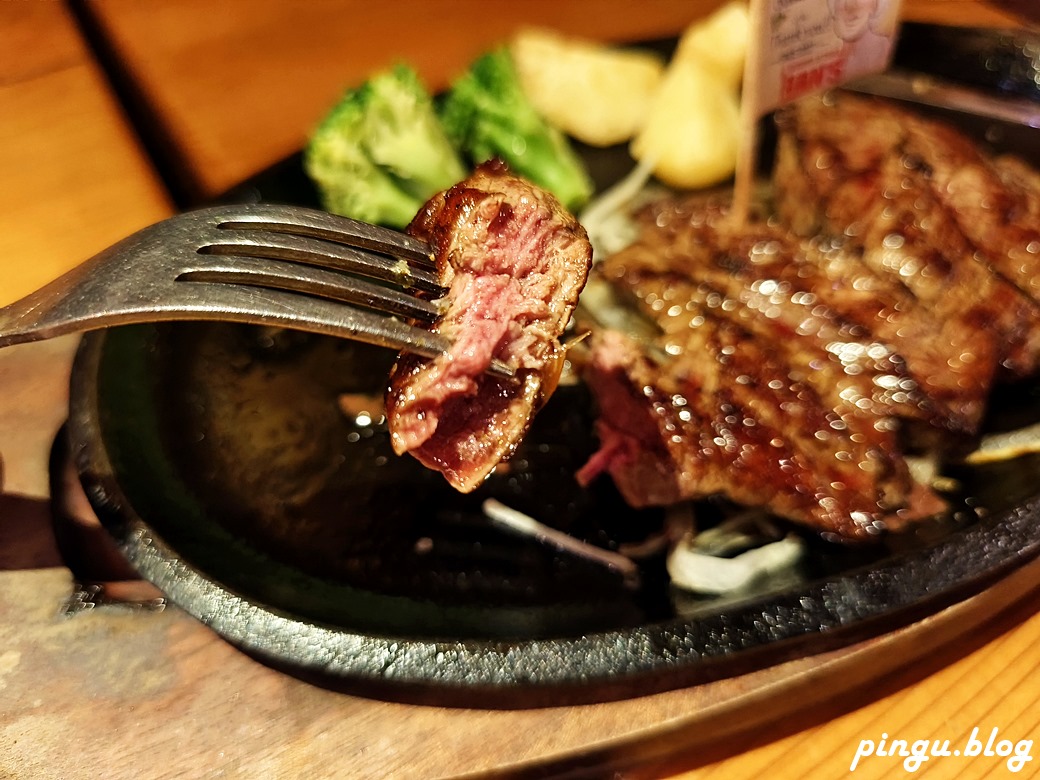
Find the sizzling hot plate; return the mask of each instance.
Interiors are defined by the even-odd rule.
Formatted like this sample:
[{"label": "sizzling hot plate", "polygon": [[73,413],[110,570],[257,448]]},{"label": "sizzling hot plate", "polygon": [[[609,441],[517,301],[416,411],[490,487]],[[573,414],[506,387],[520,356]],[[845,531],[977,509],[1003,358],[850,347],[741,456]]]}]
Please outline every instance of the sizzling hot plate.
[{"label": "sizzling hot plate", "polygon": [[[1039,456],[960,473],[965,491],[955,513],[872,548],[846,548],[806,537],[809,553],[795,577],[734,598],[698,598],[670,589],[661,557],[646,561],[637,590],[612,571],[488,524],[480,504],[492,497],[604,548],[639,539],[661,524],[661,512],[628,510],[607,480],[581,491],[571,476],[595,448],[590,397],[581,385],[564,386],[551,398],[515,457],[475,493],[464,497],[412,459],[393,456],[381,418],[381,395],[392,355],[377,348],[315,336],[222,323],[180,323],[119,328],[85,336],[74,366],[68,431],[76,466],[93,508],[132,564],[176,604],[249,653],[300,676],[381,696],[484,706],[516,706],[606,699],[683,686],[827,649],[898,627],[979,591],[1040,552]],[[313,205],[316,199],[296,155],[227,196]],[[989,428],[1008,427],[1040,416],[1039,387],[1001,389]],[[599,185],[615,180],[631,164],[623,149],[583,150]]]}]

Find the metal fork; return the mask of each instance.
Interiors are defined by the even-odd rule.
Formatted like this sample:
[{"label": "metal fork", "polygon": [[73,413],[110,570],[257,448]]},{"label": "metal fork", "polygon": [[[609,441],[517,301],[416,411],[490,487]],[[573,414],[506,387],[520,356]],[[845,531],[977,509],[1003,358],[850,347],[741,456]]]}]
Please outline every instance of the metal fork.
[{"label": "metal fork", "polygon": [[[268,204],[244,204],[212,207],[184,213],[141,230],[109,248],[33,294],[0,309],[0,347],[116,325],[173,320],[221,320],[278,326],[351,339],[430,357],[451,349],[450,340],[425,328],[442,313],[437,300],[446,292],[439,282],[429,245],[405,234],[312,209]],[[488,370],[502,376],[512,376],[513,370],[497,359]]]}]

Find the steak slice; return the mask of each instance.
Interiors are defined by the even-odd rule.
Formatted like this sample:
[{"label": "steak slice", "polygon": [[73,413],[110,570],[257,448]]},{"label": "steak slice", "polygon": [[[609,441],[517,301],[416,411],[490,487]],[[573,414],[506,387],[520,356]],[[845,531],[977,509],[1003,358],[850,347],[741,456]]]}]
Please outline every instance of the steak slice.
[{"label": "steak slice", "polygon": [[[971,143],[948,128],[927,121],[884,101],[837,94],[800,101],[782,112],[778,120],[780,131],[774,175],[777,209],[782,219],[801,235],[825,234],[840,235],[862,251],[865,264],[899,282],[941,323],[960,323],[946,328],[955,364],[963,354],[970,364],[955,366],[971,384],[983,384],[998,364],[1019,377],[1040,368],[1040,305],[1010,281],[1030,246],[1027,230],[1000,230],[994,225],[1013,210],[1003,198],[1010,190],[998,171]],[[987,186],[989,191],[966,196],[965,181]],[[1019,274],[1018,283],[1026,289],[1025,277],[1033,278],[1031,269]],[[976,335],[968,344],[959,340],[974,331]],[[968,202],[975,197],[975,217]],[[990,210],[990,200],[1004,205]],[[1025,243],[1017,254],[1008,251]],[[1006,256],[1019,258],[1005,263]]]},{"label": "steak slice", "polygon": [[983,154],[979,147],[953,127],[912,116],[906,123],[906,153],[914,158],[941,203],[974,249],[976,257],[1014,285],[1035,303],[1040,301],[1040,224],[1036,210],[1040,197],[1040,176],[1021,161],[1015,162],[1012,158],[994,159]]},{"label": "steak slice", "polygon": [[[660,202],[650,211],[648,226],[634,243],[600,265],[605,277],[633,291],[665,332],[675,331],[680,340],[687,329],[684,309],[690,301],[730,318],[786,356],[790,368],[834,405],[874,414],[933,421],[956,430],[968,425],[965,417],[977,415],[983,396],[972,388],[970,410],[940,403],[927,395],[905,356],[892,345],[906,345],[918,360],[918,374],[931,385],[947,385],[959,403],[965,392],[948,370],[932,371],[947,358],[933,355],[930,346],[935,329],[930,322],[912,322],[907,313],[904,288],[893,289],[848,254],[800,240],[788,232],[762,223],[735,229],[719,207],[683,199]],[[677,317],[663,316],[654,309],[677,313]],[[929,339],[913,339],[924,332]]]},{"label": "steak slice", "polygon": [[696,336],[682,354],[663,362],[650,357],[654,353],[616,330],[595,333],[585,376],[595,395],[600,412],[597,428],[602,447],[577,475],[583,484],[607,472],[627,502],[634,506],[660,505],[721,494],[743,505],[760,507],[836,538],[859,539],[879,534],[896,509],[908,501],[911,486],[905,463],[890,449],[881,448],[859,436],[864,427],[849,426],[808,388],[787,375],[782,362],[733,323],[707,313],[696,318]]},{"label": "steak slice", "polygon": [[[591,248],[584,230],[552,195],[509,173],[501,162],[494,161],[481,165],[470,177],[430,200],[409,226],[408,232],[431,243],[446,293],[446,311],[433,328],[453,341],[452,351],[430,359],[404,354],[392,369],[385,403],[393,448],[399,455],[407,452],[432,469],[439,470],[459,491],[468,492],[477,487],[499,462],[511,454],[527,430],[531,418],[555,388],[565,353],[559,341],[587,278],[591,262]],[[517,370],[516,380],[497,378],[484,373],[495,357]]]},{"label": "steak slice", "polygon": [[[722,494],[739,503],[760,507],[838,538],[865,538],[942,506],[932,491],[914,483],[901,450],[901,419],[925,420],[942,431],[969,427],[981,411],[987,387],[962,387],[963,376],[949,370],[947,352],[933,347],[937,326],[903,286],[870,270],[857,256],[828,241],[805,240],[766,222],[734,226],[723,207],[702,198],[660,200],[641,215],[641,233],[634,243],[600,263],[596,270],[657,326],[657,333],[634,339],[613,331],[595,333],[586,375],[601,411],[597,426],[602,446],[579,475],[585,482],[606,471],[629,503],[641,506]],[[912,364],[894,344],[911,351],[923,380],[916,379]],[[947,391],[942,405],[924,391],[938,387]]]},{"label": "steak slice", "polygon": [[[873,413],[926,420],[945,430],[973,432],[984,412],[986,393],[996,360],[992,337],[960,318],[939,320],[928,306],[921,306],[905,286],[890,274],[878,274],[846,241],[832,238],[801,239],[780,226],[760,223],[738,228],[729,220],[723,206],[693,198],[659,200],[646,215],[655,228],[617,261],[631,277],[647,262],[633,262],[632,255],[642,249],[657,256],[653,264],[696,279],[727,297],[721,311],[747,319],[749,309],[763,315],[752,318],[749,327],[763,338],[773,338],[784,326],[796,344],[784,340],[777,348],[795,353],[809,349],[811,342],[841,369],[836,375],[819,374],[817,384],[829,383],[847,398],[852,384],[861,384],[860,397],[869,401]],[[853,372],[858,379],[851,383],[847,375]],[[972,354],[973,362],[959,357]]]}]

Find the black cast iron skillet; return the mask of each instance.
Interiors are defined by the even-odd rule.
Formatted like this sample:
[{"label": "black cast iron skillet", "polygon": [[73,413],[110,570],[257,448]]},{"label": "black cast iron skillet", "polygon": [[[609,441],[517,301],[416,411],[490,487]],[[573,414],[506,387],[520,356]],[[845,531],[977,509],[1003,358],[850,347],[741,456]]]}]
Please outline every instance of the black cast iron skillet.
[{"label": "black cast iron skillet", "polygon": [[[603,548],[638,540],[661,526],[662,512],[627,509],[608,481],[580,490],[571,476],[595,448],[592,401],[582,385],[564,386],[552,397],[514,459],[474,494],[463,497],[411,459],[393,456],[381,418],[381,393],[392,356],[376,348],[313,336],[220,323],[181,323],[120,328],[85,336],[74,365],[68,433],[71,455],[93,509],[130,563],[169,599],[248,653],[306,679],[377,696],[449,704],[510,707],[602,700],[690,685],[844,645],[897,628],[980,591],[1040,553],[1040,500],[1034,496],[1040,459],[1032,456],[956,473],[963,486],[953,513],[871,547],[842,547],[805,535],[808,553],[797,572],[734,597],[700,598],[671,589],[661,556],[645,560],[637,589],[610,570],[489,524],[480,509],[492,497]],[[296,155],[230,192],[225,199],[315,204],[316,198]],[[1036,386],[999,390],[988,428],[1012,427],[1040,415]],[[581,149],[600,187],[618,179],[631,163],[623,149]],[[1035,143],[1035,132],[959,115],[952,118],[993,144]],[[726,509],[709,501],[699,508],[703,521]]]}]

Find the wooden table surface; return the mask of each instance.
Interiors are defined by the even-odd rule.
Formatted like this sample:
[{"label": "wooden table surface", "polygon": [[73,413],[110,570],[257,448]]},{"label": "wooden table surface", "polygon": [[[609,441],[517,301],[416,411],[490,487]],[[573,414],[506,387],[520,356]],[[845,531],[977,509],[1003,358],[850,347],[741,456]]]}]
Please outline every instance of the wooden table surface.
[{"label": "wooden table surface", "polygon": [[[0,778],[310,777],[434,777],[482,774],[663,777],[837,777],[845,774],[862,739],[928,739],[963,745],[974,729],[1015,742],[1040,739],[1040,565],[1032,563],[980,595],[906,628],[839,651],[795,660],[719,683],[605,704],[517,711],[448,709],[383,701],[323,689],[283,675],[243,655],[174,607],[159,612],[110,605],[63,615],[75,585],[50,529],[47,457],[66,408],[69,363],[75,338],[0,350],[0,456],[3,466],[0,500]],[[339,91],[381,64],[408,58],[436,87],[519,24],[536,23],[609,40],[670,36],[716,2],[624,2],[620,0],[501,3],[486,0],[310,3],[101,0],[69,4],[28,0],[0,3],[0,301],[17,298],[142,225],[212,196],[294,150]],[[950,0],[903,0],[907,19],[986,26],[1021,26],[1036,10],[1033,0],[997,4]],[[1006,758],[961,756],[930,760],[922,769],[932,778],[1001,776],[1007,771]],[[857,776],[901,777],[901,758],[875,756],[861,760]],[[1037,774],[1035,759],[1018,776]]]}]

